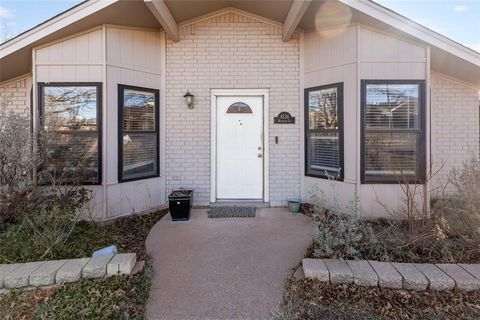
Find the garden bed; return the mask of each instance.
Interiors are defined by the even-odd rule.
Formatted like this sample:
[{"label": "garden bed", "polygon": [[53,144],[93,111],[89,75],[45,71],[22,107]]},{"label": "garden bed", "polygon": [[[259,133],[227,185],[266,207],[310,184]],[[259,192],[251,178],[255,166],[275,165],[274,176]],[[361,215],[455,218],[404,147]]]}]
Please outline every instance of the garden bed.
[{"label": "garden bed", "polygon": [[5,230],[0,232],[0,264],[29,262],[34,261],[49,260],[81,258],[91,256],[92,252],[99,249],[113,244],[117,246],[119,252],[133,252],[137,254],[137,260],[146,260],[145,241],[148,233],[155,223],[161,219],[169,210],[163,210],[143,215],[135,215],[119,218],[110,222],[104,222],[100,223],[91,221],[81,221],[77,223],[70,236],[65,242],[58,245],[48,255],[41,257],[40,252],[33,241],[28,229],[19,224],[11,225]]},{"label": "garden bed", "polygon": [[327,210],[313,217],[314,238],[311,246],[306,250],[305,258],[360,259],[390,262],[425,263],[480,263],[480,234],[472,232],[466,232],[462,233],[452,230],[450,222],[454,217],[444,215],[440,216],[433,215],[427,219],[417,221],[416,229],[412,233],[408,221],[396,219],[363,220],[351,215],[333,214]]},{"label": "garden bed", "polygon": [[[57,318],[66,319],[77,315],[84,319],[123,319],[142,318],[143,316],[150,286],[151,272],[145,247],[145,241],[149,231],[169,210],[163,210],[149,214],[123,217],[109,223],[99,223],[88,221],[83,221],[77,224],[70,238],[59,248],[53,251],[46,259],[52,259],[75,258],[89,256],[95,250],[111,244],[116,244],[121,252],[135,252],[139,260],[147,260],[147,266],[140,273],[129,276],[120,276],[95,280],[83,280],[77,283],[68,284],[57,288],[35,290],[22,292],[14,291],[7,295],[0,295],[0,319],[48,319]],[[33,261],[38,259],[38,255],[32,247],[22,248],[22,255],[16,256],[13,248],[2,246],[0,250],[2,259],[0,263]],[[4,242],[7,238],[3,232],[0,237]],[[27,239],[20,238],[24,245],[28,245]],[[21,248],[21,245],[13,244],[14,247]]]}]

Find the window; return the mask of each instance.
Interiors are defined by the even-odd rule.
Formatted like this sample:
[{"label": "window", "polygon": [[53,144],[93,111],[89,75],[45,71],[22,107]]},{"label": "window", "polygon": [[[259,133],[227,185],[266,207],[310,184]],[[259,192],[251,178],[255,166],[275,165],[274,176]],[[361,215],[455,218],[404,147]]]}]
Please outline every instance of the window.
[{"label": "window", "polygon": [[406,180],[410,182],[422,181],[425,175],[424,150],[424,81],[395,81],[363,80],[362,85],[362,182],[397,182]]},{"label": "window", "polygon": [[246,114],[251,114],[253,113],[251,108],[246,104],[242,102],[236,102],[229,106],[226,113],[229,114],[241,113]]},{"label": "window", "polygon": [[129,181],[159,176],[159,90],[142,88],[123,85],[119,85],[119,114],[119,181]]},{"label": "window", "polygon": [[343,83],[339,83],[330,85],[305,89],[305,159],[306,163],[305,174],[309,176],[325,178],[333,177],[337,180],[343,180],[344,172],[343,165]]},{"label": "window", "polygon": [[39,100],[41,123],[45,131],[47,168],[52,175],[65,181],[86,184],[101,184],[101,83],[39,83]]}]

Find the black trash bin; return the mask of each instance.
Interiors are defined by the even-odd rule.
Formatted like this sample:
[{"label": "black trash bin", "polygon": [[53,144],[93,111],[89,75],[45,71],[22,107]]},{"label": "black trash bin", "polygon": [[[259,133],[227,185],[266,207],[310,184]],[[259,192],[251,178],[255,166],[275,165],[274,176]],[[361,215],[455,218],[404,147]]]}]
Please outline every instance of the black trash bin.
[{"label": "black trash bin", "polygon": [[193,201],[193,190],[179,189],[180,190],[175,190],[168,196],[169,200],[169,210],[171,215],[172,221],[187,221],[190,217],[190,213]]}]

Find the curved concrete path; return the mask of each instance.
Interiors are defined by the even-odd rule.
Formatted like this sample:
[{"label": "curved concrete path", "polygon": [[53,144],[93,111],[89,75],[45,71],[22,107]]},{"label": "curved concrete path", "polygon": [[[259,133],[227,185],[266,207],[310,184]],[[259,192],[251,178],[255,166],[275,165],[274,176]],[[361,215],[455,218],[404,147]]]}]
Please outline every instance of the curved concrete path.
[{"label": "curved concrete path", "polygon": [[248,218],[208,219],[206,209],[193,209],[191,220],[187,222],[172,222],[168,214],[153,227],[146,241],[147,250],[153,260],[154,274],[147,309],[147,319],[270,319],[281,297],[284,281],[301,262],[305,251],[311,241],[311,230],[310,219],[302,215],[293,215],[283,208],[257,209],[256,218]]}]

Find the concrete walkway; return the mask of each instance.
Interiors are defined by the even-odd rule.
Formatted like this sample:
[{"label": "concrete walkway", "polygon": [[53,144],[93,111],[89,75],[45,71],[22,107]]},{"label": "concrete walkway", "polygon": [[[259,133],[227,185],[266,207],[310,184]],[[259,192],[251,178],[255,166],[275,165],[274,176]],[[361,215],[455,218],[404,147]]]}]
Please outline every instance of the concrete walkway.
[{"label": "concrete walkway", "polygon": [[146,241],[147,250],[153,260],[154,276],[147,309],[147,319],[269,319],[277,305],[281,296],[285,278],[292,274],[294,268],[300,264],[305,251],[311,241],[311,232],[310,219],[302,215],[293,215],[283,208],[257,209],[257,218],[229,219],[209,219],[205,209],[193,210],[191,220],[187,222],[172,222],[168,214],[153,227]]}]

